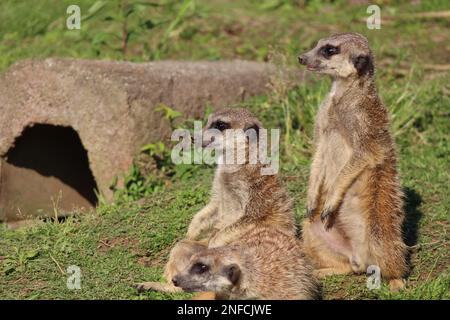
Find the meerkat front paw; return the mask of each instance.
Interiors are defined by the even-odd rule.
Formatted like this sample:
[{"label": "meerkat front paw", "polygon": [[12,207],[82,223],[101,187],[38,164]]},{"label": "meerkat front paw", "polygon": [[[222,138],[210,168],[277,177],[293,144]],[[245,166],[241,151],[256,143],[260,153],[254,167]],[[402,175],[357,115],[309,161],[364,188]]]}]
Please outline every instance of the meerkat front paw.
[{"label": "meerkat front paw", "polygon": [[167,292],[180,292],[183,290],[179,288],[172,285],[172,284],[156,282],[141,282],[143,283],[138,283],[133,285],[134,288],[140,293],[148,291]]},{"label": "meerkat front paw", "polygon": [[336,213],[340,205],[340,197],[335,194],[330,194],[325,198],[327,199],[325,202],[324,206],[320,215],[321,220],[325,225],[326,230],[328,230],[333,226]]},{"label": "meerkat front paw", "polygon": [[308,197],[306,209],[306,218],[312,219],[317,209],[317,204],[316,197],[312,195],[308,195]]},{"label": "meerkat front paw", "polygon": [[328,208],[324,208],[321,213],[320,216],[321,221],[324,223],[328,220],[330,216],[332,211]]},{"label": "meerkat front paw", "polygon": [[306,218],[312,219],[313,217],[313,215],[316,210],[316,208],[314,207],[310,208],[312,207],[307,207],[306,210],[306,215],[305,213]]},{"label": "meerkat front paw", "polygon": [[333,217],[334,210],[328,207],[325,207],[322,211],[320,215],[321,220],[325,227],[325,228],[327,231],[333,226],[334,222],[334,215]]},{"label": "meerkat front paw", "polygon": [[188,229],[187,233],[186,234],[186,239],[191,240],[196,240],[196,239],[198,235],[198,233],[192,230]]},{"label": "meerkat front paw", "polygon": [[199,237],[203,230],[197,222],[196,224],[194,220],[189,226],[186,235],[186,239],[191,240],[198,240]]},{"label": "meerkat front paw", "polygon": [[137,290],[139,293],[147,291],[151,291],[150,287],[148,282],[145,282],[141,283],[137,283],[132,285],[133,288]]}]

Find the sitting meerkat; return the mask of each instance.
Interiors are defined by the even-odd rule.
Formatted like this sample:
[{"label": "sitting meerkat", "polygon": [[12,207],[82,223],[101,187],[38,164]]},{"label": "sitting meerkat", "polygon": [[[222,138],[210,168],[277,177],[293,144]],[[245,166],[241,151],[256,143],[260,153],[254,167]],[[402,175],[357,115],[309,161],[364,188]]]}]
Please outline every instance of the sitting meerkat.
[{"label": "sitting meerkat", "polygon": [[331,76],[333,80],[332,89],[318,110],[315,127],[314,153],[309,181],[307,200],[307,214],[309,218],[304,221],[302,230],[305,249],[314,260],[318,269],[317,274],[321,276],[332,274],[354,272],[358,273],[365,272],[370,265],[378,266],[383,277],[388,279],[392,290],[402,288],[404,284],[403,278],[407,270],[406,249],[402,236],[402,224],[404,219],[403,196],[396,167],[395,145],[389,130],[388,112],[377,94],[375,79],[374,59],[367,40],[364,36],[356,33],[343,33],[319,40],[315,48],[299,57],[299,62],[307,66],[308,70]]},{"label": "sitting meerkat", "polygon": [[224,161],[218,164],[215,174],[209,203],[194,216],[188,228],[186,239],[173,249],[165,269],[165,279],[170,283],[145,282],[135,286],[140,290],[148,290],[170,292],[178,292],[182,290],[172,285],[171,281],[181,268],[185,267],[186,257],[195,252],[199,252],[207,248],[223,246],[244,234],[256,226],[267,226],[278,230],[290,236],[295,236],[297,230],[293,213],[292,201],[280,183],[277,174],[265,175],[262,170],[267,166],[259,161],[251,162],[248,154],[251,138],[243,137],[241,144],[235,144],[235,136],[227,135],[226,131],[231,129],[237,130],[236,135],[248,133],[250,129],[258,141],[258,132],[263,128],[260,121],[247,110],[239,108],[227,108],[210,115],[204,131],[204,137],[209,130],[215,129],[218,134],[203,141],[203,148],[211,147],[224,151],[228,148],[233,148],[236,156],[239,151],[244,151],[246,158],[243,163],[228,163]]},{"label": "sitting meerkat", "polygon": [[261,225],[240,236],[224,246],[207,249],[193,255],[184,270],[173,278],[174,285],[188,292],[207,291],[215,292],[218,299],[255,299],[286,300],[317,299],[320,295],[320,289],[317,281],[313,275],[313,268],[302,251],[300,241],[295,237],[286,235],[275,228]]},{"label": "sitting meerkat", "polygon": [[[242,150],[245,155],[245,163],[218,163],[213,183],[210,202],[191,221],[187,234],[187,239],[197,239],[206,230],[214,230],[209,242],[209,246],[221,246],[230,241],[247,227],[251,228],[255,225],[266,224],[292,235],[296,235],[296,228],[293,213],[292,201],[282,186],[277,174],[263,174],[262,169],[266,166],[257,159],[255,163],[250,163],[248,154],[250,139],[240,139],[244,143],[236,144],[234,138],[253,130],[257,140],[262,126],[259,120],[248,110],[239,108],[229,108],[216,112],[210,116],[205,128],[205,133],[209,130],[214,129],[224,133],[213,139],[207,139],[203,141],[203,147],[207,147],[213,144],[215,149],[221,149],[225,152],[227,148],[233,148],[236,155]],[[234,137],[226,134],[226,130],[234,130]]]}]

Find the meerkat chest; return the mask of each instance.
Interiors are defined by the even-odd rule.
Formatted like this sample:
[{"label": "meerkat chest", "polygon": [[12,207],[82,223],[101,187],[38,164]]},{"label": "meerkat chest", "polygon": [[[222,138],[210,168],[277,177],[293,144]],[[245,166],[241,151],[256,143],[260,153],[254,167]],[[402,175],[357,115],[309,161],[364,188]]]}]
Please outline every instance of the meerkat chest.
[{"label": "meerkat chest", "polygon": [[337,113],[336,115],[336,107],[333,100],[335,96],[335,91],[334,87],[325,99],[319,109],[317,119],[317,146],[318,154],[322,157],[321,161],[325,175],[331,181],[339,172],[351,156],[352,152],[352,148],[344,136],[344,132],[340,129],[344,126],[338,122],[342,121]]},{"label": "meerkat chest", "polygon": [[342,105],[339,101],[339,103],[335,102],[342,99],[337,99],[333,89],[327,96],[319,108],[316,122],[317,128],[319,131],[319,135],[326,135],[335,131],[343,131],[341,130],[347,126],[342,122],[346,120],[344,116],[342,111],[341,113]]},{"label": "meerkat chest", "polygon": [[332,99],[333,95],[329,94],[322,103],[319,108],[316,121],[316,128],[319,132],[318,131],[319,135],[326,133],[329,129],[330,124],[329,113],[332,103]]},{"label": "meerkat chest", "polygon": [[336,177],[345,165],[350,158],[352,154],[352,150],[351,148],[345,139],[339,132],[338,130],[330,130],[325,134],[320,137],[318,146],[319,152],[321,156],[322,169],[325,177],[324,185],[327,189],[332,186]]},{"label": "meerkat chest", "polygon": [[218,211],[219,219],[219,223],[218,227],[221,229],[234,223],[238,220],[244,215],[245,211],[245,207],[248,200],[248,191],[245,185],[241,185],[238,181],[238,184],[228,185],[221,188]]}]

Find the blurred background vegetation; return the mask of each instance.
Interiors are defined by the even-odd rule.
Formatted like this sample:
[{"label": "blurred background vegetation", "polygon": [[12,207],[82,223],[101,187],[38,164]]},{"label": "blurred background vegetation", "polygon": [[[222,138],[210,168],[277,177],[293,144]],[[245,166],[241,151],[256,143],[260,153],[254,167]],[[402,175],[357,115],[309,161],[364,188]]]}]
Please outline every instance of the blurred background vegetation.
[{"label": "blurred background vegetation", "polygon": [[[313,46],[318,39],[332,33],[352,31],[364,34],[369,40],[376,57],[377,79],[380,94],[391,114],[393,134],[397,142],[401,177],[406,196],[405,242],[411,247],[413,266],[406,291],[390,294],[385,285],[379,290],[368,291],[364,276],[334,276],[324,280],[324,297],[334,299],[450,299],[449,239],[450,117],[450,5],[447,0],[373,1],[381,7],[381,30],[367,30],[366,1],[266,0],[229,1],[223,0],[119,0],[99,1],[47,0],[29,1],[1,0],[0,5],[0,71],[21,59],[38,59],[53,56],[92,59],[104,59],[143,62],[165,59],[195,60],[244,59],[270,62],[280,66],[296,66],[297,55]],[[116,202],[101,203],[94,213],[48,222],[14,232],[0,224],[0,298],[116,298],[139,299],[181,298],[189,295],[137,294],[131,286],[135,282],[161,280],[162,270],[171,246],[182,237],[192,215],[206,203],[213,171],[212,167],[191,165],[175,166],[170,161],[170,143],[162,142],[145,146],[127,176],[125,188],[116,190]],[[281,128],[281,176],[295,202],[295,211],[298,221],[304,216],[306,184],[309,171],[313,122],[317,108],[330,87],[330,79],[313,77],[307,82],[289,90],[281,80],[274,79],[272,94],[253,98],[244,105],[257,113],[267,128]],[[83,268],[82,290],[71,291],[66,288],[65,268],[73,263]],[[81,30],[67,30],[66,25],[66,8],[72,4],[79,4],[82,13]],[[165,105],[156,112],[163,112],[169,122],[181,116]],[[188,120],[176,125],[189,127],[193,124]]]},{"label": "blurred background vegetation", "polygon": [[[444,0],[414,1],[372,1],[381,7],[382,29],[370,31],[366,27],[365,20],[367,16],[365,1],[271,0],[226,1],[222,0],[78,0],[44,0],[32,1],[3,0],[0,5],[0,71],[19,59],[55,56],[137,61],[141,62],[160,59],[206,59],[210,60],[240,58],[262,61],[268,61],[271,48],[281,50],[291,57],[290,63],[295,63],[295,57],[301,51],[312,46],[317,39],[332,32],[350,30],[365,33],[376,53],[394,65],[410,63],[418,59],[427,64],[449,62],[448,45],[448,19],[418,18],[413,14],[449,10],[449,2]],[[82,16],[81,30],[68,30],[66,26],[66,8],[74,3],[80,7]],[[349,3],[364,3],[359,5],[349,5]]]}]

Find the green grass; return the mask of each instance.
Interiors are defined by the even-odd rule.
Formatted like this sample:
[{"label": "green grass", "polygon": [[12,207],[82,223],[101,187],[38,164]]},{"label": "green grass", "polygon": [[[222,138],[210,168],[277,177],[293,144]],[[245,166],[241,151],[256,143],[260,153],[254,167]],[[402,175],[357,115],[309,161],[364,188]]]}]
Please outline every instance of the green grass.
[{"label": "green grass", "polygon": [[[450,157],[450,74],[429,69],[429,65],[450,64],[450,37],[448,20],[394,20],[380,30],[368,31],[360,20],[366,16],[365,6],[348,6],[339,1],[333,4],[316,1],[249,1],[245,2],[209,1],[157,1],[163,5],[139,8],[127,17],[127,32],[131,32],[125,52],[120,44],[124,24],[118,1],[110,1],[82,23],[82,31],[65,30],[65,9],[71,1],[39,0],[31,11],[27,3],[7,0],[0,3],[0,71],[20,59],[53,56],[140,61],[163,59],[221,59],[240,58],[294,65],[297,54],[309,47],[319,38],[333,32],[350,30],[362,32],[369,38],[376,56],[379,92],[391,112],[392,130],[397,143],[402,184],[407,196],[406,243],[412,247],[412,268],[405,291],[391,294],[384,283],[380,290],[367,290],[365,276],[336,276],[327,278],[323,283],[324,299],[449,299],[450,273],[449,261]],[[190,219],[208,200],[213,169],[208,167],[176,169],[166,165],[165,169],[176,175],[155,185],[155,179],[161,179],[162,173],[150,179],[152,191],[139,189],[127,197],[122,190],[113,204],[102,204],[92,213],[68,218],[62,222],[48,221],[33,227],[12,231],[0,223],[0,299],[181,299],[190,295],[138,294],[131,286],[135,282],[160,280],[170,247],[183,236]],[[329,89],[329,79],[314,78],[308,83],[289,90],[281,81],[274,81],[274,91],[268,97],[255,97],[244,105],[257,113],[267,128],[281,128],[281,175],[290,194],[295,201],[295,214],[299,221],[305,213],[305,197],[310,164],[313,121],[318,105]],[[382,7],[382,14],[394,16],[408,12],[448,10],[448,1],[425,1],[415,6],[398,1]],[[71,265],[80,266],[82,275],[81,290],[68,290],[66,268]],[[84,16],[96,1],[78,1]],[[141,175],[134,173],[129,181],[139,180]],[[147,195],[136,201],[136,195]]]},{"label": "green grass", "polygon": [[[29,299],[42,298],[55,298],[66,299],[79,298],[88,299],[139,298],[131,284],[146,280],[159,280],[162,263],[167,251],[183,233],[190,217],[198,210],[207,199],[207,180],[203,185],[193,188],[184,187],[170,192],[156,194],[139,205],[135,203],[125,203],[121,205],[103,205],[94,213],[78,218],[69,218],[63,222],[48,222],[42,225],[16,231],[5,230],[2,225],[1,236],[2,240],[1,249],[3,273],[0,282],[1,298],[25,298]],[[70,264],[81,267],[82,281],[82,290],[67,290],[66,285],[67,276],[62,274]]]}]

